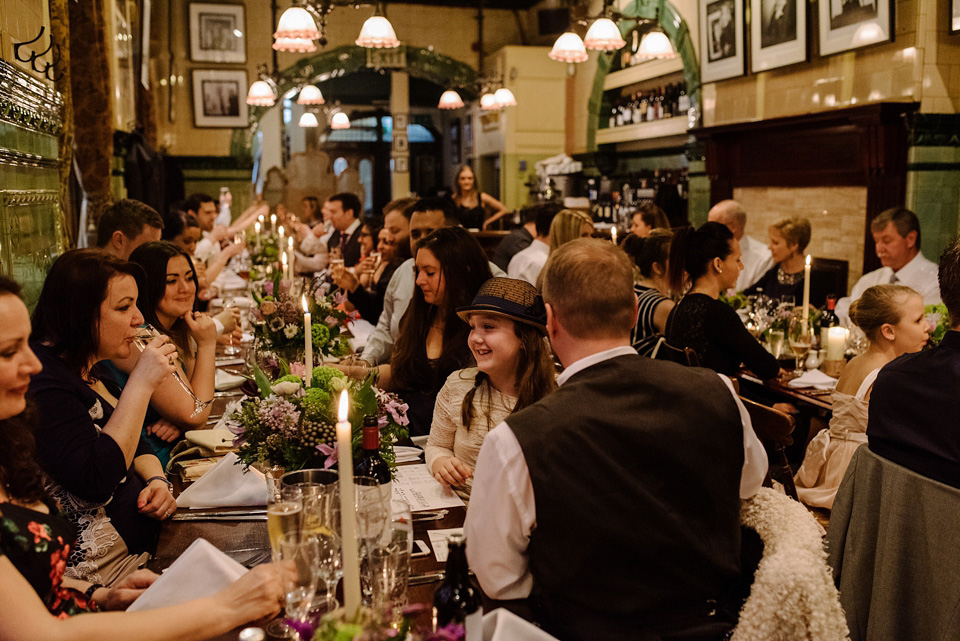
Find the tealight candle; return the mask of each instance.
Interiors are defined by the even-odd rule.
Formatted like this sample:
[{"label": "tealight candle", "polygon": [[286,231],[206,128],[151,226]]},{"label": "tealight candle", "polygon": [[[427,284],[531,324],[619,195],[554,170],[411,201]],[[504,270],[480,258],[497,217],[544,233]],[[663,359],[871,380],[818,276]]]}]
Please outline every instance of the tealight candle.
[{"label": "tealight candle", "polygon": [[346,615],[349,619],[355,615],[360,604],[359,553],[357,537],[355,494],[353,475],[352,444],[352,429],[348,420],[349,398],[346,390],[343,390],[340,397],[338,420],[336,427],[338,450],[338,463],[340,490],[341,528],[341,540],[343,555],[343,583],[344,605]]}]

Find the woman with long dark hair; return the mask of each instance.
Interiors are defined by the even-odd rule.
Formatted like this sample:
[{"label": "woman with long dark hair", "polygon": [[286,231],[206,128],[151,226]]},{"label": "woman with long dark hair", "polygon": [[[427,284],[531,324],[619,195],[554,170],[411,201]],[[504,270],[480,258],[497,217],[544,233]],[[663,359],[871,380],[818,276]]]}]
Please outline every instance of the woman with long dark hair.
[{"label": "woman with long dark hair", "polygon": [[457,310],[459,316],[470,328],[468,343],[477,365],[451,373],[438,395],[428,442],[425,451],[427,465],[437,480],[453,487],[465,499],[469,498],[473,471],[481,445],[487,433],[511,414],[537,402],[556,388],[556,378],[551,349],[546,340],[546,311],[542,299],[534,286],[521,279],[493,278],[482,286],[471,305]]},{"label": "woman with long dark hair", "polygon": [[456,310],[470,304],[483,283],[492,277],[487,258],[479,244],[468,231],[459,227],[437,229],[416,244],[416,288],[411,302],[400,323],[399,332],[390,365],[379,367],[384,386],[397,392],[409,406],[410,435],[423,435],[429,432],[437,393],[450,374],[471,364],[472,356],[467,344],[468,326],[459,319]]},{"label": "woman with long dark hair", "polygon": [[[141,245],[130,255],[130,261],[143,268],[137,275],[138,296],[137,305],[145,321],[170,339],[176,347],[181,375],[201,400],[212,399],[215,389],[215,358],[217,334],[214,319],[204,313],[196,312],[198,284],[191,257],[180,246],[168,241],[156,241]],[[210,412],[210,406],[194,415],[194,401],[171,376],[154,393],[144,426],[144,436],[165,467],[171,450],[184,431],[203,427]],[[128,358],[114,360],[105,364],[105,370],[122,390],[126,384],[128,375],[137,364],[139,353],[133,350]]]},{"label": "woman with long dark hair", "polygon": [[715,222],[708,222],[697,229],[685,228],[675,232],[668,257],[671,290],[675,292],[687,291],[668,316],[665,334],[666,342],[677,348],[691,347],[696,351],[701,365],[728,376],[735,376],[743,363],[761,379],[775,378],[781,371],[778,362],[747,330],[733,309],[719,300],[720,293],[734,287],[741,270],[739,243],[726,226]]},{"label": "woman with long dark hair", "polygon": [[[462,165],[457,173],[456,182],[453,199],[458,211],[458,217],[462,225],[467,228],[486,229],[494,222],[510,213],[508,209],[498,200],[490,195],[482,192],[476,186],[475,174],[469,165]],[[494,210],[488,218],[487,211]]]}]

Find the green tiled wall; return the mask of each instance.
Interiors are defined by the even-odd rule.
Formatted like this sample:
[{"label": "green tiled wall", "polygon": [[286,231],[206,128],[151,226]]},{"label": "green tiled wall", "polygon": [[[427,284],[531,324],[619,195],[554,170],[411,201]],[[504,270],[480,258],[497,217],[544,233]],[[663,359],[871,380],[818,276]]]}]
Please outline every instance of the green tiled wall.
[{"label": "green tiled wall", "polygon": [[929,259],[936,260],[945,247],[956,237],[960,223],[960,146],[916,146],[909,149],[906,206],[914,211],[920,220],[922,237],[922,250]]}]

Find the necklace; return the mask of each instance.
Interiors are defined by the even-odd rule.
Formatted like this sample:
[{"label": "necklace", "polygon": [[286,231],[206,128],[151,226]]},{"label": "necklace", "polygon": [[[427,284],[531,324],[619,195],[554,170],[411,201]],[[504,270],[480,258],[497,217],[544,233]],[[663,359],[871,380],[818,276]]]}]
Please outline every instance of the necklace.
[{"label": "necklace", "polygon": [[802,271],[792,274],[787,273],[783,270],[782,266],[778,266],[777,275],[778,283],[784,285],[793,285],[802,280],[804,272]]}]

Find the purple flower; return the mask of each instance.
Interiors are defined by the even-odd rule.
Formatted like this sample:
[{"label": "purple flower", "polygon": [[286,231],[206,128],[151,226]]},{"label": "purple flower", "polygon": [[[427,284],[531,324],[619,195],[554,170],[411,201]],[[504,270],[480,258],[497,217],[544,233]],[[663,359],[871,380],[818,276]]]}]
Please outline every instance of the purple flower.
[{"label": "purple flower", "polygon": [[432,636],[428,638],[428,641],[462,641],[465,637],[465,627],[461,624],[450,624],[438,629]]},{"label": "purple flower", "polygon": [[264,291],[266,295],[273,296],[274,292],[274,287],[272,281],[268,281],[264,283]]},{"label": "purple flower", "polygon": [[333,447],[325,444],[320,444],[315,447],[327,457],[324,464],[324,469],[328,469],[337,463],[338,459],[338,445],[336,442]]}]

